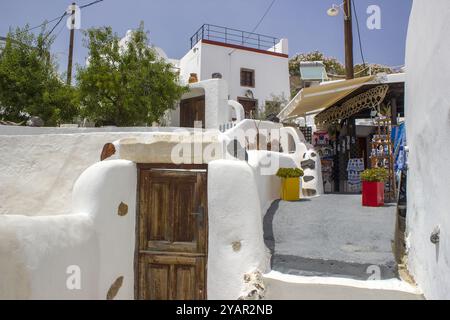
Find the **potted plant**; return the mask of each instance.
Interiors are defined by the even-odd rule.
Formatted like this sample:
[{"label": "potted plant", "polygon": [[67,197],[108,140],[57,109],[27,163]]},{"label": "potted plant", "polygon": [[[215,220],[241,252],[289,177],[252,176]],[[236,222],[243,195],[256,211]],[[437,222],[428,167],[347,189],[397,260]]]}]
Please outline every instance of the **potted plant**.
[{"label": "potted plant", "polygon": [[388,177],[388,171],[383,168],[373,168],[364,170],[361,174],[362,186],[362,205],[365,206],[376,207],[384,205],[384,184]]},{"label": "potted plant", "polygon": [[276,175],[281,178],[281,199],[287,201],[294,201],[299,200],[300,196],[300,177],[304,176],[303,170],[296,168],[279,168]]}]

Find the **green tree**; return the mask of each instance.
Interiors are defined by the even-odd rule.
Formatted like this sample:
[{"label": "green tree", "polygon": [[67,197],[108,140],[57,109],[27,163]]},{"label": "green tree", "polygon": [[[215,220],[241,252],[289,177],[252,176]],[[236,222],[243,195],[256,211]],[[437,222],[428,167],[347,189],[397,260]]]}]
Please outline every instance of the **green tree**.
[{"label": "green tree", "polygon": [[[291,97],[293,97],[299,92],[301,84],[300,73],[300,62],[307,61],[322,61],[324,65],[329,78],[333,80],[338,79],[345,79],[345,66],[335,58],[331,57],[326,57],[322,52],[316,51],[311,51],[313,52],[297,54],[289,60],[290,85],[291,87]],[[386,74],[396,73],[389,67],[376,64],[358,64],[354,66],[354,74],[355,78],[371,75],[375,75],[379,73],[388,73]]]},{"label": "green tree", "polygon": [[354,66],[354,69],[355,77],[360,77],[372,75],[375,75],[379,73],[383,73],[390,74],[395,73],[395,72],[392,68],[378,64],[368,64],[364,65],[362,64],[358,64]]},{"label": "green tree", "polygon": [[44,121],[45,125],[54,125],[62,121],[70,121],[77,113],[77,106],[76,91],[72,88],[65,85],[59,77],[54,57],[50,53],[50,48],[53,42],[54,38],[48,35],[44,27],[38,35],[28,32],[28,25],[22,29],[18,28],[9,31],[4,48],[0,51],[0,118],[11,121],[23,121],[32,116],[38,116]]},{"label": "green tree", "polygon": [[309,61],[322,61],[329,75],[345,75],[345,67],[335,58],[327,57],[322,53],[318,51],[311,51],[313,52],[297,54],[289,60],[290,85],[291,89],[291,98],[293,98],[299,91],[301,87],[300,70],[300,62]]},{"label": "green tree", "polygon": [[286,106],[288,102],[288,101],[284,95],[285,94],[277,95],[272,94],[270,100],[265,100],[265,105],[263,110],[259,109],[257,114],[256,119],[260,120],[264,120],[268,119],[269,116],[278,115],[282,108]]},{"label": "green tree", "polygon": [[335,58],[331,57],[327,57],[322,53],[318,51],[312,51],[314,52],[304,53],[298,54],[289,60],[289,71],[291,76],[300,76],[300,62],[305,61],[322,61],[326,69],[327,73],[331,74],[340,75],[345,75],[345,67]]},{"label": "green tree", "polygon": [[152,48],[147,45],[147,35],[141,23],[139,28],[133,32],[125,45],[120,45],[118,36],[113,32],[111,27],[94,28],[87,30],[85,44],[89,51],[88,62],[84,68],[79,67],[77,71],[77,78],[82,110],[82,114],[99,125],[112,125],[123,126],[148,125],[160,120],[168,109],[173,109],[176,102],[187,89],[178,84],[178,77],[171,65],[160,59]]}]

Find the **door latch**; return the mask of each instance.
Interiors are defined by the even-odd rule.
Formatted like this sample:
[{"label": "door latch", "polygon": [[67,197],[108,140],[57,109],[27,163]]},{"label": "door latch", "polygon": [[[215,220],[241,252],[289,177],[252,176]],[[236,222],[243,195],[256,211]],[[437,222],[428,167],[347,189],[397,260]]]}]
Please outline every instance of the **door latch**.
[{"label": "door latch", "polygon": [[195,212],[191,213],[191,215],[195,216],[198,223],[203,223],[204,215],[204,210],[203,206],[199,206],[197,210],[197,212]]}]

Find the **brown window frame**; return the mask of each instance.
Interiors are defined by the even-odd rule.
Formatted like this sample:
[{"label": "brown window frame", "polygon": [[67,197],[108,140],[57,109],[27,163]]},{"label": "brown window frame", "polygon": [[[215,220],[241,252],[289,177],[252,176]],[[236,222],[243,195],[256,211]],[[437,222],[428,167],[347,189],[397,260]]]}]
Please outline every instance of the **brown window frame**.
[{"label": "brown window frame", "polygon": [[[253,69],[245,68],[241,68],[240,71],[240,84],[242,87],[246,87],[255,88],[255,70]],[[243,72],[247,72],[252,74],[251,80],[251,84],[244,83]]]}]

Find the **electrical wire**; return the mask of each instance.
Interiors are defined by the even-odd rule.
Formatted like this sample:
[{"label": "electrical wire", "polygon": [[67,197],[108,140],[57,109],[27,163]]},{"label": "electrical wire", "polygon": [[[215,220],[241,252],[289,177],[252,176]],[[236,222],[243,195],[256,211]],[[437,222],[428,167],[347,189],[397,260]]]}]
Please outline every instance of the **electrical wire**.
[{"label": "electrical wire", "polygon": [[48,38],[55,29],[61,22],[66,15],[69,15],[65,11],[58,21],[53,27],[47,34],[44,39],[44,40]]},{"label": "electrical wire", "polygon": [[[20,34],[36,29],[46,25],[59,19],[61,19],[61,16],[59,16],[57,17],[52,19],[48,21],[45,21],[39,25],[34,27],[29,28],[18,33]],[[66,14],[65,12],[64,14]]]},{"label": "electrical wire", "polygon": [[82,9],[87,7],[98,3],[103,1],[105,0],[96,0],[98,1],[94,1],[85,5],[82,5],[78,8]]},{"label": "electrical wire", "polygon": [[[263,21],[267,15],[274,4],[276,0],[272,0],[272,1],[268,7],[267,8],[263,15],[255,26],[245,39],[246,40],[250,37],[251,33],[255,32],[256,30]],[[230,55],[237,49],[233,49],[229,54]]]},{"label": "electrical wire", "polygon": [[355,1],[356,0],[352,1],[353,11],[354,11],[357,28],[358,39],[359,43],[360,52],[362,60],[364,66],[366,65],[364,56],[363,52],[362,43],[360,32],[359,21],[358,19],[358,15],[356,11]]},{"label": "electrical wire", "polygon": [[264,19],[267,15],[274,4],[276,0],[272,0],[271,4],[268,7],[263,15],[259,21],[253,29],[252,32],[256,31],[256,30],[263,21]]},{"label": "electrical wire", "polygon": [[[62,16],[59,16],[48,21],[45,21],[39,25],[29,28],[18,33],[21,34],[39,28],[55,21],[59,20],[55,26],[54,27],[56,27],[67,14],[69,13],[65,12],[64,13]],[[103,1],[105,0],[97,0],[84,5],[83,5],[79,7],[80,9],[85,8]],[[54,30],[54,28],[49,32],[49,34],[53,32]]]},{"label": "electrical wire", "polygon": [[64,29],[64,25],[63,24],[55,36],[55,39],[59,36]]},{"label": "electrical wire", "polygon": [[[394,71],[394,73],[404,67],[406,66],[404,65],[400,65],[392,66],[377,64],[376,65],[382,68],[390,69]],[[375,65],[368,64],[366,67],[355,73],[353,74],[356,75],[357,75],[367,70],[372,68]],[[327,73],[328,78],[329,77],[338,78],[345,78],[346,76],[347,75],[342,75]]]},{"label": "electrical wire", "polygon": [[[327,74],[328,77],[339,78],[344,78],[347,76],[345,75],[340,75],[328,73]],[[368,66],[359,71],[353,74],[356,75],[357,75],[362,73],[367,70],[371,68],[371,66]]]}]

